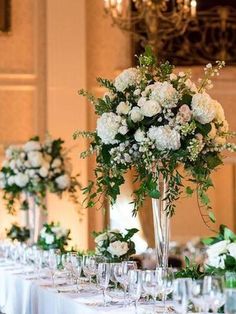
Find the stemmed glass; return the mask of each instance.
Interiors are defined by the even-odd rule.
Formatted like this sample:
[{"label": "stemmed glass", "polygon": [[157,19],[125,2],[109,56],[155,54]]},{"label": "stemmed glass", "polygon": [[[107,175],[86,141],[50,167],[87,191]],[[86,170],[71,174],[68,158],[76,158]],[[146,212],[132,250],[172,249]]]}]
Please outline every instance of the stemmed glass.
[{"label": "stemmed glass", "polygon": [[175,280],[173,284],[173,290],[172,299],[173,297],[175,311],[180,314],[185,314],[187,313],[189,298],[190,300],[191,286],[191,279],[189,278],[179,278]]},{"label": "stemmed glass", "polygon": [[72,273],[74,277],[76,282],[77,292],[79,292],[79,281],[81,276],[82,268],[82,257],[80,256],[76,253],[77,254],[73,254],[71,257]]},{"label": "stemmed glass", "polygon": [[137,269],[137,263],[132,261],[125,261],[121,263],[114,266],[114,275],[117,281],[118,282],[123,286],[124,296],[124,306],[128,305],[127,304],[126,299],[128,284],[128,274],[129,270],[132,270]]},{"label": "stemmed glass", "polygon": [[135,307],[135,313],[137,314],[138,312],[138,302],[141,296],[142,290],[142,271],[140,270],[129,270],[128,275],[128,295],[130,300],[133,301],[134,301]]},{"label": "stemmed glass", "polygon": [[59,257],[57,253],[53,250],[49,252],[48,259],[48,267],[50,271],[52,280],[52,285],[54,289],[55,287],[55,275],[57,270],[58,262],[58,257]]},{"label": "stemmed glass", "polygon": [[210,292],[207,288],[203,279],[198,279],[200,280],[195,280],[192,282],[191,291],[191,300],[196,307],[197,307],[205,313],[209,313],[208,312],[210,308]]},{"label": "stemmed glass", "polygon": [[98,283],[100,287],[101,287],[103,292],[103,297],[104,305],[106,308],[107,302],[107,297],[106,299],[107,294],[106,294],[109,283],[110,277],[110,264],[108,263],[99,263],[98,267],[97,276]]},{"label": "stemmed glass", "polygon": [[142,283],[144,292],[148,295],[151,295],[154,301],[154,305],[153,310],[155,314],[156,306],[156,299],[159,293],[160,294],[162,291],[162,283],[160,282],[160,278],[158,270],[147,270],[142,272]]},{"label": "stemmed glass", "polygon": [[204,276],[204,290],[206,291],[210,309],[214,312],[212,313],[217,313],[218,309],[224,305],[225,301],[224,286],[224,282],[223,277],[206,276],[205,278]]},{"label": "stemmed glass", "polygon": [[115,267],[121,264],[122,263],[112,263],[110,264],[111,266],[110,281],[112,281],[114,283],[115,287],[116,290],[117,288],[118,283],[116,278],[115,275],[114,270],[115,272]]},{"label": "stemmed glass", "polygon": [[159,284],[161,288],[162,301],[164,306],[164,314],[166,311],[166,301],[167,297],[173,290],[173,282],[174,278],[173,269],[171,268],[165,268],[160,267],[156,268],[156,276],[157,274]]},{"label": "stemmed glass", "polygon": [[89,282],[91,286],[92,281],[92,277],[96,275],[97,273],[97,268],[96,257],[94,256],[83,256],[83,271],[86,277],[89,278]]}]

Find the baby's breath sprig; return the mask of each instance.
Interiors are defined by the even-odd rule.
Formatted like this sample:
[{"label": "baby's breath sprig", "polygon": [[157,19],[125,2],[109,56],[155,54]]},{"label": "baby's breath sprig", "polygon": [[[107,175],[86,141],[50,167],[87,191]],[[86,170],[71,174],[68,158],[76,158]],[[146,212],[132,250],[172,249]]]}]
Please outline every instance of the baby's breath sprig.
[{"label": "baby's breath sprig", "polygon": [[225,61],[216,61],[216,65],[214,66],[210,63],[208,63],[204,69],[204,77],[201,79],[199,79],[200,86],[199,84],[198,91],[200,92],[204,91],[206,89],[211,89],[213,86],[211,79],[212,78],[215,76],[219,76],[220,71],[225,65]]}]

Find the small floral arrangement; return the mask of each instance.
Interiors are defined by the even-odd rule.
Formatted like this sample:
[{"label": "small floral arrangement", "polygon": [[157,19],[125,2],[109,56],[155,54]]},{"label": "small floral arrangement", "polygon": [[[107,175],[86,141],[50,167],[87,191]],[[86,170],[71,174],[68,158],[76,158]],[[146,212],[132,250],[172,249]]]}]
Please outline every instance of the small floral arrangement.
[{"label": "small floral arrangement", "polygon": [[28,228],[24,227],[20,227],[17,223],[13,223],[10,229],[8,230],[7,231],[6,236],[13,241],[16,240],[22,243],[27,241],[30,237],[30,232]]},{"label": "small floral arrangement", "polygon": [[62,251],[64,251],[67,244],[68,240],[70,240],[69,233],[70,235],[70,230],[62,228],[59,223],[55,224],[56,223],[52,222],[49,224],[45,224],[40,232],[39,237],[37,244],[40,248],[44,250],[55,249],[59,249]]},{"label": "small floral arrangement", "polygon": [[63,147],[64,142],[60,139],[53,140],[49,137],[41,144],[39,137],[34,137],[27,142],[22,146],[12,146],[8,147],[5,154],[6,156],[0,171],[0,187],[4,192],[4,198],[7,208],[10,213],[14,213],[15,209],[16,201],[20,201],[21,209],[28,209],[29,205],[27,197],[29,195],[33,197],[36,204],[40,205],[43,209],[45,207],[44,201],[47,191],[60,195],[66,191],[68,192],[73,201],[77,202],[76,191],[79,184],[77,180],[77,176],[73,177],[71,174],[71,166],[65,150]]},{"label": "small floral arrangement", "polygon": [[[168,183],[166,211],[167,215],[172,216],[175,211],[175,202],[183,191],[182,176],[179,172],[179,165],[184,166],[186,177],[191,184],[184,187],[187,195],[192,195],[195,190],[200,201],[200,208],[207,211],[207,215],[201,211],[205,223],[215,220],[207,193],[208,188],[212,186],[210,175],[215,168],[223,163],[221,151],[225,150],[236,151],[236,145],[227,142],[228,137],[235,134],[230,133],[223,109],[220,103],[212,98],[206,91],[212,87],[212,77],[219,74],[219,70],[224,66],[224,62],[217,61],[215,66],[208,64],[204,70],[204,76],[197,85],[192,81],[190,72],[184,72],[174,73],[174,68],[169,62],[158,63],[151,50],[147,48],[145,54],[139,57],[139,65],[135,68],[126,69],[113,80],[98,78],[99,84],[109,90],[102,98],[97,98],[82,89],[80,95],[86,96],[95,107],[95,112],[98,116],[96,130],[92,132],[76,132],[74,137],[82,136],[90,138],[91,142],[89,150],[81,154],[83,158],[96,153],[97,166],[95,170],[96,182],[90,182],[83,192],[88,194],[87,201],[87,206],[92,207],[99,202],[101,193],[114,204],[120,192],[120,187],[124,182],[124,174],[133,168],[135,172],[134,180],[138,186],[133,195],[134,215],[141,206],[146,196],[158,199],[161,195],[158,183],[161,176]],[[191,187],[195,182],[195,188]]]},{"label": "small floral arrangement", "polygon": [[137,234],[138,230],[134,228],[132,229],[126,229],[127,233],[123,234],[118,230],[115,229],[111,230],[107,230],[103,232],[98,233],[94,232],[93,234],[95,238],[96,248],[96,253],[110,259],[114,261],[128,260],[130,256],[136,253],[135,248],[135,244],[131,239],[136,232]]},{"label": "small floral arrangement", "polygon": [[224,225],[221,225],[219,231],[218,235],[214,237],[207,238],[203,240],[204,244],[208,245],[207,252],[206,250],[207,255],[207,259],[205,265],[206,270],[213,273],[229,271],[236,271],[236,235],[228,228]]}]

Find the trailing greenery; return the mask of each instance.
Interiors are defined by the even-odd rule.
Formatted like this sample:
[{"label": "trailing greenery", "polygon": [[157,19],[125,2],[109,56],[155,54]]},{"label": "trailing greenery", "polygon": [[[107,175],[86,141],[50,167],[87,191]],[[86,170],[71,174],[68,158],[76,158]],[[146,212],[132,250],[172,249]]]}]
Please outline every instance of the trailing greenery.
[{"label": "trailing greenery", "polygon": [[30,237],[30,230],[28,228],[24,227],[20,227],[17,223],[13,223],[10,229],[8,231],[7,229],[7,234],[6,234],[8,238],[14,241],[15,240],[16,240],[22,243],[27,241]]}]

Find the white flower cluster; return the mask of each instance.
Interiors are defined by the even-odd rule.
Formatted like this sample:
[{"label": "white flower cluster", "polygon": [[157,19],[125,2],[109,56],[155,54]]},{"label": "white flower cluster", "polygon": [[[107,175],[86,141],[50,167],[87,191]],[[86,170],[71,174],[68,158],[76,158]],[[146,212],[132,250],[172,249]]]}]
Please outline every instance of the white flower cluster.
[{"label": "white flower cluster", "polygon": [[37,185],[43,182],[51,182],[54,186],[54,190],[61,191],[68,189],[71,183],[70,176],[70,172],[65,162],[63,155],[57,155],[55,158],[52,154],[53,141],[47,139],[46,143],[42,144],[37,140],[31,140],[22,146],[10,146],[6,151],[6,158],[3,162],[2,169],[0,173],[0,188],[10,191],[13,186],[15,185],[21,189],[26,190],[29,185],[37,190]]},{"label": "white flower cluster", "polygon": [[[125,241],[123,241],[117,240],[117,235],[121,235],[120,231],[116,229],[113,229],[100,234],[95,238],[96,248],[96,250],[97,254],[101,254],[102,256],[106,251],[110,254],[112,258],[117,257],[119,258],[123,256],[128,253],[129,249],[129,244]],[[108,245],[106,244],[109,243]]]},{"label": "white flower cluster", "polygon": [[208,258],[205,265],[217,268],[225,269],[225,260],[227,255],[229,255],[236,259],[236,243],[232,242],[228,240],[222,240],[210,246],[207,250],[207,254]]},{"label": "white flower cluster", "polygon": [[61,239],[62,238],[67,238],[69,233],[69,230],[65,229],[58,225],[57,226],[51,225],[53,226],[47,225],[47,227],[45,226],[41,229],[40,234],[40,240],[45,242],[46,245],[51,245],[55,243],[56,241]]}]

